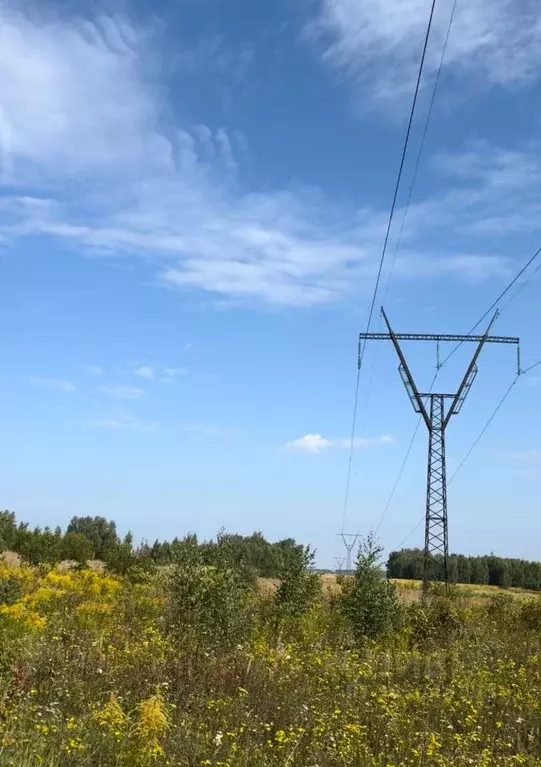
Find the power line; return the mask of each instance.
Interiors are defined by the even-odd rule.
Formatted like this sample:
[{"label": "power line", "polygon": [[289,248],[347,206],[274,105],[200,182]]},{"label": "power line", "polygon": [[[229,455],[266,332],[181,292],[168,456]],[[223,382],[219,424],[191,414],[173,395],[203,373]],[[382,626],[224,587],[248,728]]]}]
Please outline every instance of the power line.
[{"label": "power line", "polygon": [[[458,0],[454,0],[453,6],[450,18],[431,101],[429,108],[406,205],[401,227],[387,284],[385,296],[387,295],[391,276],[402,235],[419,167],[421,157],[436,96],[439,80]],[[467,334],[471,335],[516,283],[541,253],[540,247],[500,294]],[[393,500],[396,490],[401,479],[422,419],[419,418],[386,505],[375,528],[377,532]],[[450,483],[467,460],[486,431],[509,395],[517,380],[517,376],[507,391],[494,412],[465,457],[451,478]],[[541,263],[526,279],[500,311],[504,311],[509,305],[520,293],[528,283],[541,269]],[[454,354],[463,343],[462,340],[447,356],[439,366],[440,369]],[[417,529],[424,520],[424,515],[399,546],[399,549]],[[524,374],[541,365],[541,360],[521,372]]]},{"label": "power line", "polygon": [[[454,0],[447,28],[446,34],[432,93],[431,99],[426,116],[424,127],[406,203],[404,213],[395,248],[392,262],[387,281],[383,302],[385,304],[389,289],[392,275],[406,222],[412,197],[420,166],[422,156],[435,103],[442,70],[457,6],[458,0]],[[375,528],[374,533],[378,531],[390,507],[408,461],[421,421],[421,417],[419,417],[397,476],[386,504]],[[429,391],[431,392],[439,371],[437,370]]]},{"label": "power line", "polygon": [[[416,437],[422,420],[422,416],[419,416],[405,455],[390,494],[382,513],[374,530],[374,534],[376,534],[380,527],[390,507],[396,491],[402,477],[405,467],[410,455]],[[439,372],[437,370],[432,381],[429,391],[431,393]]]},{"label": "power line", "polygon": [[402,221],[395,248],[393,259],[387,282],[383,303],[385,304],[396,259],[398,250],[400,246],[409,208],[418,174],[421,159],[436,98],[438,87],[449,40],[451,29],[454,19],[458,0],[454,0],[440,59],[430,102],[425,121],[424,128],[418,152]]},{"label": "power line", "polygon": [[539,360],[539,361],[535,363],[527,368],[525,370],[521,371],[522,375],[526,374],[535,368],[541,365],[541,360]]},{"label": "power line", "polygon": [[400,550],[413,534],[420,526],[424,521],[425,520],[425,516],[423,513],[423,515],[415,526],[407,535],[397,547],[397,550]]},{"label": "power line", "polygon": [[[503,298],[537,258],[541,253],[541,248],[539,248],[500,294],[477,322],[466,335],[471,335],[476,329],[498,304],[501,300]],[[448,355],[443,361],[442,366],[450,359],[462,344],[462,340]],[[526,280],[522,287],[531,279],[538,270],[536,269]],[[504,308],[507,308],[510,302],[509,301]],[[519,294],[518,293],[512,298],[514,298]]]},{"label": "power line", "polygon": [[422,420],[422,416],[419,416],[411,439],[397,476],[386,504],[374,530],[374,534],[376,535],[382,523],[391,504],[400,481],[413,446],[416,437]]},{"label": "power line", "polygon": [[519,286],[515,292],[503,306],[501,307],[500,312],[503,312],[513,302],[526,286],[535,276],[535,275],[541,271],[541,262],[525,281]]},{"label": "power line", "polygon": [[[431,9],[425,36],[423,47],[409,119],[396,183],[383,246],[373,295],[370,308],[366,333],[370,329],[386,253],[399,190],[401,180],[408,146],[409,142],[415,109],[418,97],[424,64],[433,18],[435,8],[436,0],[432,0]],[[366,340],[361,349],[359,362],[361,366],[366,346]]]},{"label": "power line", "polygon": [[499,402],[495,409],[478,435],[474,441],[466,454],[449,480],[450,485],[456,476],[467,461],[489,427],[511,392],[518,380],[520,374],[517,374],[515,378]]},{"label": "power line", "polygon": [[[399,190],[415,112],[431,29],[436,4],[436,0],[432,0],[431,8],[424,41],[408,123],[396,182],[380,260],[368,317],[366,333],[370,330],[384,263]],[[344,526],[348,503],[351,478],[352,457],[354,446],[354,440],[357,416],[360,373],[366,347],[366,342],[359,348],[358,369],[356,381],[353,418],[347,474],[342,527]]]}]

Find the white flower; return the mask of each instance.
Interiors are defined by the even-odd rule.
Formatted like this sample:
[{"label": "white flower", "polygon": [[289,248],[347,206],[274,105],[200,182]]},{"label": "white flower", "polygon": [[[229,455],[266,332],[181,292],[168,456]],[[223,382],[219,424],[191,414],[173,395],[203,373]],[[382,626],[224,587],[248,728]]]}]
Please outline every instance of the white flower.
[{"label": "white flower", "polygon": [[222,731],[218,731],[215,736],[214,741],[216,746],[221,746],[223,738],[223,733]]}]

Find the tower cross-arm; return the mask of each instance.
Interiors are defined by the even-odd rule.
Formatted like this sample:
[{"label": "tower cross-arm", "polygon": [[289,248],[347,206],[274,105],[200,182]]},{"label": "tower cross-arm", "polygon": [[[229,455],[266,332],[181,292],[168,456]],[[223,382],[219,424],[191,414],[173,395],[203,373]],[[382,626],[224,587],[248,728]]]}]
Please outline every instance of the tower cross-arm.
[{"label": "tower cross-arm", "polygon": [[485,333],[482,337],[479,343],[464,377],[443,421],[443,429],[446,428],[460,401],[465,392],[467,393],[466,388],[474,371],[476,372],[476,363],[481,351],[489,336],[490,331],[500,312],[496,311],[491,320]]}]

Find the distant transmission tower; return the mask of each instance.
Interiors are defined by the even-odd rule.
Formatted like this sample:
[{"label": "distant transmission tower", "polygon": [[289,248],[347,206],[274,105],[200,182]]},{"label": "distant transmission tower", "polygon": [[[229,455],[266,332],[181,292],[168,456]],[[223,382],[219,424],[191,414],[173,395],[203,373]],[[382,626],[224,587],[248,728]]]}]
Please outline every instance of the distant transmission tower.
[{"label": "distant transmission tower", "polygon": [[360,537],[360,533],[353,534],[349,533],[344,533],[340,533],[340,537],[345,546],[346,552],[346,572],[351,574],[352,568],[352,552]]},{"label": "distant transmission tower", "polygon": [[[383,307],[382,314],[388,329],[388,333],[360,333],[360,340],[392,340],[400,362],[399,372],[415,411],[421,415],[427,427],[429,436],[425,528],[423,584],[425,592],[430,580],[449,581],[448,556],[447,482],[446,477],[445,432],[452,416],[459,413],[478,371],[477,361],[485,343],[517,344],[517,361],[520,374],[519,338],[510,337],[490,336],[490,330],[499,313],[494,314],[484,336],[462,335],[421,334],[417,333],[399,334],[394,333]],[[456,393],[419,393],[399,343],[403,341],[432,341],[441,342],[476,342],[478,345],[460,385]],[[447,408],[446,400],[451,400]]]},{"label": "distant transmission tower", "polygon": [[340,573],[342,572],[344,564],[346,560],[346,557],[341,557],[338,556],[334,557],[336,564],[336,571]]}]

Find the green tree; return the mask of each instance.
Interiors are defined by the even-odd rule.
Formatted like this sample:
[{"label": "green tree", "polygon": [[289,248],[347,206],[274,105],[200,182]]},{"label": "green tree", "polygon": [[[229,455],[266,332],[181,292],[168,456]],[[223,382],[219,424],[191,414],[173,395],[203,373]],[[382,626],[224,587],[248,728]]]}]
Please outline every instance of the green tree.
[{"label": "green tree", "polygon": [[122,575],[126,574],[130,568],[136,564],[137,560],[136,554],[133,547],[133,535],[129,531],[124,538],[123,541],[108,545],[103,552],[103,558],[108,568]]},{"label": "green tree", "polygon": [[116,526],[114,521],[110,521],[101,516],[90,517],[92,516],[80,517],[74,516],[71,520],[67,528],[67,533],[77,533],[82,535],[90,541],[92,545],[92,557],[98,559],[104,559],[106,550],[120,542],[116,530]]},{"label": "green tree", "polygon": [[85,564],[92,556],[93,549],[92,544],[84,535],[74,532],[67,532],[62,541],[62,545],[61,550],[63,559],[73,560],[80,564]]},{"label": "green tree", "polygon": [[457,580],[461,583],[470,583],[472,575],[471,558],[463,555],[457,555],[457,567],[458,575]]},{"label": "green tree", "polygon": [[383,550],[373,535],[369,534],[361,543],[358,554],[354,578],[350,585],[345,587],[341,603],[355,639],[360,643],[366,640],[391,633],[400,624],[401,610],[394,583],[388,580],[379,565],[379,559]]},{"label": "green tree", "polygon": [[310,572],[316,555],[310,548],[301,546],[294,556],[284,558],[280,575],[280,581],[274,598],[279,611],[284,616],[298,618],[309,610],[316,600],[321,591],[321,580],[318,574]]},{"label": "green tree", "polygon": [[471,560],[471,583],[481,585],[487,585],[489,582],[489,570],[487,561],[485,557],[473,557]]},{"label": "green tree", "polygon": [[394,551],[389,554],[387,565],[387,574],[389,578],[405,579],[412,580],[419,580],[423,578],[424,557],[423,552],[419,549],[404,549],[400,551]]},{"label": "green tree", "polygon": [[14,512],[6,510],[0,512],[0,551],[14,548],[17,530],[16,520]]},{"label": "green tree", "polygon": [[511,577],[509,564],[507,560],[497,556],[491,555],[487,561],[489,572],[489,584],[503,588],[508,588],[511,584]]}]

